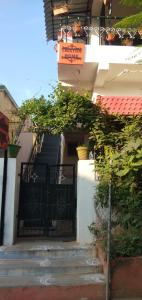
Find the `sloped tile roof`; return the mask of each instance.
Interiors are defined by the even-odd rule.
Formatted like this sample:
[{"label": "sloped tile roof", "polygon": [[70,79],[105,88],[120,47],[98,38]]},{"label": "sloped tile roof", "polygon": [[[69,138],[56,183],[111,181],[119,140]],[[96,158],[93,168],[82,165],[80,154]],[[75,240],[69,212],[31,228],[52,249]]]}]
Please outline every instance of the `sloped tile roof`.
[{"label": "sloped tile roof", "polygon": [[96,101],[97,105],[98,104],[105,110],[110,114],[119,115],[137,115],[141,113],[142,113],[142,96],[102,96],[98,95]]}]

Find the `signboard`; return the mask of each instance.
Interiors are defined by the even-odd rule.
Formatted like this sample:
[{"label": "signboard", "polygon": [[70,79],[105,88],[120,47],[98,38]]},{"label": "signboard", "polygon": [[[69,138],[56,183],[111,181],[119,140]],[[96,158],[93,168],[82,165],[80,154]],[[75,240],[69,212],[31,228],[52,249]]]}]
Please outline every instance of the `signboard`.
[{"label": "signboard", "polygon": [[59,54],[59,63],[62,64],[80,65],[82,65],[84,62],[84,53],[85,45],[82,43],[60,43]]},{"label": "signboard", "polygon": [[0,111],[0,148],[5,149],[7,148],[9,140],[8,133],[9,125],[9,121],[7,117],[2,113]]}]

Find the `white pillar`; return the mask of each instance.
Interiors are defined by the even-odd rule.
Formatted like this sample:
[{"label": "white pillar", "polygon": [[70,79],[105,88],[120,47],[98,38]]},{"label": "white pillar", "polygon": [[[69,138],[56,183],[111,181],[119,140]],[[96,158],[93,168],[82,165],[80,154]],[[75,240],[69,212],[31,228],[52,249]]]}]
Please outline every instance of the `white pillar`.
[{"label": "white pillar", "polygon": [[81,243],[82,244],[89,243],[93,242],[93,237],[88,228],[89,225],[96,220],[96,217],[94,205],[95,184],[95,181],[94,160],[79,160],[78,163],[77,185],[77,242]]},{"label": "white pillar", "polygon": [[2,196],[3,182],[3,178],[4,164],[4,158],[0,158],[0,223],[1,221],[1,210],[2,200]]},{"label": "white pillar", "polygon": [[15,225],[15,205],[16,179],[16,158],[8,158],[7,171],[7,183],[6,192],[5,211],[4,230],[4,245],[11,245],[14,243]]}]

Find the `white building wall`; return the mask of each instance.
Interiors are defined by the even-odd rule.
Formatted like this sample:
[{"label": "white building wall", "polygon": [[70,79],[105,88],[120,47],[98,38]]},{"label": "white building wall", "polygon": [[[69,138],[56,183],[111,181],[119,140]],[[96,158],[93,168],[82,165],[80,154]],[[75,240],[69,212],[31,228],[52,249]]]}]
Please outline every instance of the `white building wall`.
[{"label": "white building wall", "polygon": [[[33,134],[29,132],[22,130],[22,131],[19,137],[19,140],[21,147],[20,151],[16,159],[14,158],[8,158],[7,175],[7,185],[6,192],[5,209],[5,213],[4,232],[4,245],[11,245],[15,242],[17,234],[17,219],[19,203],[19,199],[20,175],[21,162],[28,162],[30,157],[33,146]],[[0,176],[1,174],[1,165],[2,163],[0,158],[0,160]],[[0,177],[0,195],[1,193],[1,175]]]},{"label": "white building wall", "polygon": [[7,173],[7,183],[6,190],[5,209],[4,228],[4,239],[3,244],[6,245],[12,245],[14,240],[14,236],[15,218],[15,203],[16,199],[15,195],[16,189],[16,159],[14,158],[8,158]]},{"label": "white building wall", "polygon": [[103,87],[94,87],[93,96],[92,98],[95,99],[97,95],[108,96],[142,96],[142,89],[140,83],[131,83],[131,84],[128,82],[123,83],[121,82],[116,82],[116,83],[111,81],[107,81],[104,85]]},{"label": "white building wall", "polygon": [[77,242],[84,244],[93,242],[93,236],[90,232],[88,228],[88,227],[91,223],[96,221],[96,217],[94,201],[94,197],[96,185],[95,179],[94,160],[79,160],[78,163],[77,185]]},{"label": "white building wall", "polygon": [[124,64],[128,64],[139,63],[142,59],[142,51],[141,47],[129,46],[114,46],[98,45],[93,43],[95,43],[94,38],[92,33],[92,44],[90,45],[86,45],[85,48],[85,55],[84,62],[87,63],[91,62],[94,63],[107,63]]}]

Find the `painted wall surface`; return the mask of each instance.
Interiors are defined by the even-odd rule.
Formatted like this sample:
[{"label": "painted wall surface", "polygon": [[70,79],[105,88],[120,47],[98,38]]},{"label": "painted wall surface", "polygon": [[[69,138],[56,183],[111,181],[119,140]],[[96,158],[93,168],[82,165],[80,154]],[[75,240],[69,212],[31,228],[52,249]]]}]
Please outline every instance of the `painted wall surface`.
[{"label": "painted wall surface", "polygon": [[11,113],[15,112],[17,109],[13,103],[11,101],[8,95],[2,90],[0,90],[0,111],[9,118],[11,117]]},{"label": "painted wall surface", "polygon": [[19,153],[17,157],[16,168],[16,175],[15,173],[16,179],[15,196],[15,200],[14,216],[15,214],[14,221],[14,236],[13,243],[16,239],[17,233],[17,219],[16,215],[18,214],[19,200],[19,196],[20,180],[20,176],[19,176],[21,169],[21,163],[24,162],[28,162],[30,158],[31,153],[33,148],[34,137],[33,133],[29,132],[26,130],[26,126],[24,126],[23,129],[20,134],[19,138],[19,142],[21,146],[20,152]]},{"label": "painted wall surface", "polygon": [[11,144],[14,134],[15,136],[15,133],[19,127],[19,119],[15,114],[17,111],[17,107],[15,103],[11,101],[10,97],[4,90],[0,90],[0,110],[9,120],[9,141]]},{"label": "painted wall surface", "polygon": [[2,194],[3,180],[3,172],[4,162],[4,158],[0,158],[0,223],[1,221],[1,210],[2,198]]},{"label": "painted wall surface", "polygon": [[20,134],[19,139],[19,143],[21,147],[18,157],[18,161],[19,163],[23,162],[27,162],[29,160],[33,146],[33,133],[29,132],[25,132],[23,130]]},{"label": "painted wall surface", "polygon": [[90,243],[93,241],[93,237],[88,228],[89,225],[96,220],[96,215],[94,205],[94,196],[96,183],[95,182],[94,161],[95,160],[79,160],[78,162],[77,187],[77,242],[82,243],[80,244]]},{"label": "painted wall surface", "polygon": [[128,82],[123,83],[121,82],[116,82],[118,83],[113,82],[113,85],[111,81],[109,81],[103,84],[105,85],[102,87],[95,87],[94,90],[93,95],[93,99],[94,101],[97,95],[115,96],[141,96],[142,94],[141,84],[137,82],[138,83],[131,83],[131,84]]},{"label": "painted wall surface", "polygon": [[92,34],[92,40],[91,38],[92,44],[90,45],[86,45],[85,48],[85,63],[93,62],[100,63],[111,63],[126,64],[139,63],[139,62],[142,58],[142,49],[138,47],[132,46],[113,46],[97,45],[98,41],[95,37],[94,39],[94,34]]}]

